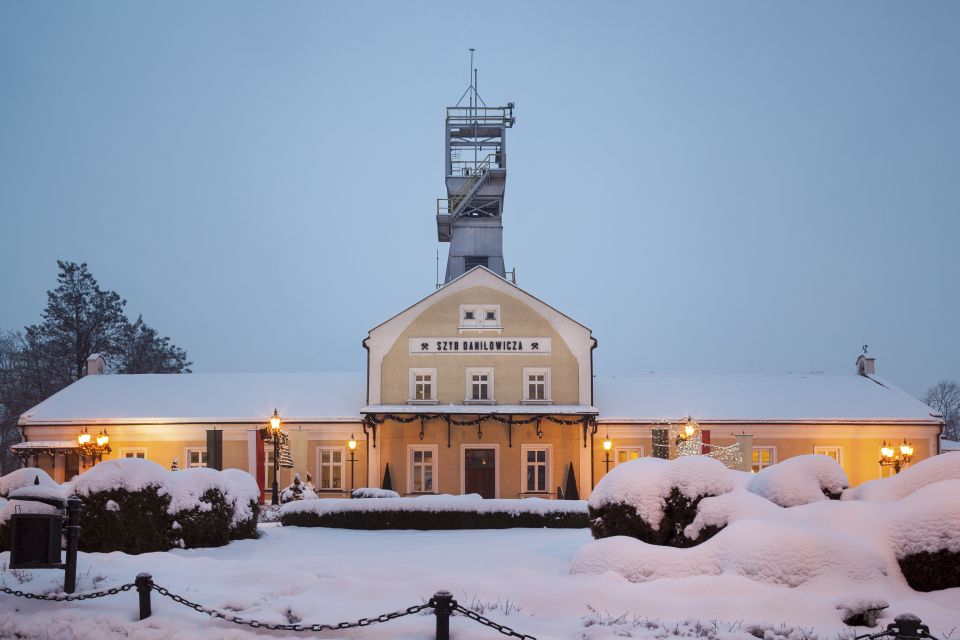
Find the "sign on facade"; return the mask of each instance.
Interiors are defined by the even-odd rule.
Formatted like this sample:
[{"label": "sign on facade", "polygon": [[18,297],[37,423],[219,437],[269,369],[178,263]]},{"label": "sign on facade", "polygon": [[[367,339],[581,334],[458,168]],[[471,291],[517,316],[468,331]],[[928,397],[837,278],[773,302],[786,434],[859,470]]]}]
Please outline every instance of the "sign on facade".
[{"label": "sign on facade", "polygon": [[544,337],[506,337],[484,338],[442,337],[417,337],[409,339],[409,349],[411,355],[424,354],[434,355],[439,354],[471,354],[505,355],[516,354],[520,355],[539,354],[549,355],[551,350],[551,339]]}]

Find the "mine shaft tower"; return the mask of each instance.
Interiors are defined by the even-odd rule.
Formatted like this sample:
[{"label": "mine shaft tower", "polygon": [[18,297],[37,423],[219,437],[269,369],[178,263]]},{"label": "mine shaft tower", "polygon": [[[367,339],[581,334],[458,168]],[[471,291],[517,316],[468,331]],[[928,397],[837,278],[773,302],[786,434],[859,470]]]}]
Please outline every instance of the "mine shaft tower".
[{"label": "mine shaft tower", "polygon": [[444,283],[449,282],[478,265],[485,266],[502,277],[506,276],[502,244],[502,220],[506,173],[505,132],[515,124],[512,101],[501,107],[488,107],[477,91],[477,72],[473,64],[473,49],[471,49],[470,84],[456,105],[446,109],[445,132],[445,177],[447,197],[437,199],[437,219],[438,241],[450,243]]}]

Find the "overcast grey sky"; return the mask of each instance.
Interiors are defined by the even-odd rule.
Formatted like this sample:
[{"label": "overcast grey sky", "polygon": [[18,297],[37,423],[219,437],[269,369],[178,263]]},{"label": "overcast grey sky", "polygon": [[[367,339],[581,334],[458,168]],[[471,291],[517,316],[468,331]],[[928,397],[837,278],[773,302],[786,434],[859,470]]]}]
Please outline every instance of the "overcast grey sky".
[{"label": "overcast grey sky", "polygon": [[915,395],[943,377],[960,378],[957,282],[960,221],[960,2],[939,2],[465,3],[269,2],[6,2],[0,3],[0,328],[16,329],[39,319],[59,258],[87,262],[100,283],[126,297],[129,308],[188,350],[197,371],[363,370],[366,330],[433,290],[437,248],[433,201],[443,189],[443,107],[456,101],[468,83],[468,47],[477,47],[480,93],[488,103],[517,102],[504,216],[506,260],[525,289],[594,329],[597,372],[851,372],[861,344],[868,342],[880,373]]}]

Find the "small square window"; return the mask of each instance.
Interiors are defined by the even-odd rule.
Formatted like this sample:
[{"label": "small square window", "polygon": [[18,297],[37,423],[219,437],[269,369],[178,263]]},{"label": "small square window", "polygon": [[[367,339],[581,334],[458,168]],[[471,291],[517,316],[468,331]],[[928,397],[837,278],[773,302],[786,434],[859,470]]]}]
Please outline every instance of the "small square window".
[{"label": "small square window", "polygon": [[464,319],[467,320],[474,320],[475,318],[475,312],[472,310],[468,310],[464,312]]}]

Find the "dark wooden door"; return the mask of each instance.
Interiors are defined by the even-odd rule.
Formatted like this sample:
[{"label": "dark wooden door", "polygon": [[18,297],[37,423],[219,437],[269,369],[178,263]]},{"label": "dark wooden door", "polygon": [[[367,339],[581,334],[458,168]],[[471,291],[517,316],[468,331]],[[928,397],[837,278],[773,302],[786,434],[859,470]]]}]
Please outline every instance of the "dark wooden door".
[{"label": "dark wooden door", "polygon": [[476,493],[487,499],[495,498],[496,478],[495,449],[466,449],[464,453],[465,457],[465,493]]}]

